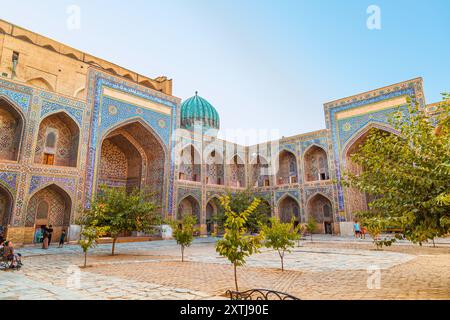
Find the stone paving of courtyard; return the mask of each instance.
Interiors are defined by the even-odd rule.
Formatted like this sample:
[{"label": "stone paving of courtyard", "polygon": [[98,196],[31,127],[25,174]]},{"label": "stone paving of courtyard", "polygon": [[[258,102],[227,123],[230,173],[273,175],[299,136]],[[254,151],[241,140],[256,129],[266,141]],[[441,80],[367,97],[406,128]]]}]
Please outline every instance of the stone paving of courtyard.
[{"label": "stone paving of courtyard", "polygon": [[[216,255],[213,238],[197,239],[187,251],[186,263],[180,263],[180,250],[174,241],[160,241],[118,244],[119,256],[110,257],[111,245],[100,245],[91,252],[88,259],[89,268],[82,270],[83,258],[80,247],[73,245],[60,249],[53,247],[46,251],[34,246],[17,250],[22,253],[25,266],[19,271],[0,271],[0,299],[202,299],[224,299],[225,290],[233,289],[233,269],[225,259]],[[285,261],[286,272],[281,272],[278,253],[263,248],[261,253],[248,259],[247,266],[239,269],[238,275],[241,290],[253,288],[268,288],[292,294],[302,299],[450,299],[450,238],[438,241],[438,248],[420,247],[403,242],[381,251],[374,250],[370,240],[356,240],[351,238],[324,236],[317,236],[313,242],[304,241],[287,255]],[[368,289],[368,282],[379,272],[380,276],[380,288]]]}]

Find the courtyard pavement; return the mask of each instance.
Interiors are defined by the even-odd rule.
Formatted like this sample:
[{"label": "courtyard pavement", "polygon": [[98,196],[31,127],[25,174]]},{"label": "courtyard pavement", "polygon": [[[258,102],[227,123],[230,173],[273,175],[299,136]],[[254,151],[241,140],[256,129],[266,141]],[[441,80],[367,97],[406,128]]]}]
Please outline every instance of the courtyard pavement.
[{"label": "courtyard pavement", "polygon": [[[80,248],[73,244],[60,249],[53,246],[46,251],[37,247],[27,247],[16,250],[23,255],[24,267],[19,271],[0,271],[0,299],[69,299],[107,300],[116,299],[187,299],[191,300],[208,299],[224,299],[225,291],[233,288],[232,269],[228,261],[216,254],[214,246],[216,239],[200,237],[188,250],[185,264],[180,262],[180,250],[174,241],[159,241],[135,243],[119,243],[117,249],[118,256],[110,257],[111,244],[101,244],[89,253],[87,269],[79,268],[83,263],[83,256]],[[239,278],[241,289],[268,288],[293,294],[303,299],[450,299],[450,239],[437,240],[438,248],[422,248],[403,242],[383,251],[373,250],[370,240],[360,240],[347,237],[317,236],[312,241],[304,241],[285,256],[285,272],[280,272],[280,261],[277,252],[266,249],[248,259],[247,266],[239,269]],[[381,284],[374,282],[375,289],[369,286],[370,277],[379,275]]]}]

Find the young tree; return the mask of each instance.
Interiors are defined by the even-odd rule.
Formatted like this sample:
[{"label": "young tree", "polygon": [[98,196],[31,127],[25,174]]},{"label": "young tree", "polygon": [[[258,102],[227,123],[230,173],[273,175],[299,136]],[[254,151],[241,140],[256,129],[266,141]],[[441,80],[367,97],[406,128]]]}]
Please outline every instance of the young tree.
[{"label": "young tree", "polygon": [[383,246],[391,246],[396,240],[396,238],[381,238],[382,232],[389,226],[393,226],[392,222],[389,224],[386,219],[372,218],[373,219],[362,220],[361,222],[362,226],[366,227],[367,231],[373,240],[374,245],[376,246],[377,250],[381,250]]},{"label": "young tree", "polygon": [[295,245],[295,240],[298,240],[301,236],[303,226],[299,225],[295,228],[295,222],[294,218],[290,223],[283,223],[277,218],[270,218],[270,226],[263,226],[262,230],[265,236],[265,246],[268,248],[272,248],[277,251],[281,260],[281,270],[284,271],[284,258],[286,252],[290,252],[289,248],[293,248]]},{"label": "young tree", "polygon": [[91,209],[86,212],[84,219],[88,225],[94,224],[101,227],[106,227],[113,240],[112,249],[112,255],[115,255],[115,248],[118,237],[123,233],[136,231],[149,233],[155,230],[155,227],[160,224],[160,218],[157,212],[157,207],[151,200],[151,194],[144,191],[136,189],[131,192],[127,192],[126,188],[113,188],[102,186],[98,194],[96,199],[92,204]]},{"label": "young tree", "polygon": [[181,247],[182,262],[184,262],[184,254],[185,248],[190,246],[192,244],[194,237],[196,231],[195,226],[197,222],[197,217],[190,215],[185,215],[181,221],[176,221],[172,220],[167,222],[171,227],[173,231],[173,236],[177,242]]},{"label": "young tree", "polygon": [[449,233],[450,227],[450,204],[447,200],[450,193],[450,104],[447,94],[440,108],[440,114],[431,116],[413,100],[409,101],[408,114],[404,114],[401,109],[392,115],[390,121],[393,127],[400,133],[397,135],[378,130],[372,130],[366,140],[355,154],[351,157],[351,161],[361,167],[360,174],[347,173],[347,180],[345,184],[371,196],[374,200],[369,205],[369,210],[358,213],[358,217],[369,223],[370,219],[383,219],[387,222],[401,226],[407,239],[419,244]]},{"label": "young tree", "polygon": [[81,233],[81,238],[78,242],[82,249],[84,253],[84,268],[88,267],[87,266],[87,257],[89,249],[94,248],[96,247],[98,239],[106,232],[106,228],[99,227],[95,226],[87,226],[89,227],[85,227]]},{"label": "young tree", "polygon": [[311,243],[313,240],[313,233],[317,228],[317,222],[315,218],[311,215],[310,215],[305,226],[306,229],[310,235]]},{"label": "young tree", "polygon": [[[258,233],[263,225],[267,225],[272,214],[272,210],[268,202],[264,201],[260,201],[258,206],[249,216],[246,221],[245,226],[248,231],[252,233]],[[257,196],[253,191],[249,190],[244,190],[231,193],[227,193],[230,198],[230,205],[231,209],[235,212],[240,212],[244,211],[251,205],[253,201]],[[223,208],[221,208],[220,212],[213,218],[217,225],[219,229],[223,230],[224,225],[226,218]]]},{"label": "young tree", "polygon": [[216,250],[221,256],[225,257],[233,264],[234,270],[234,275],[236,291],[239,291],[237,276],[237,267],[245,264],[247,257],[257,252],[261,246],[261,242],[263,238],[263,234],[261,234],[254,236],[247,234],[247,230],[245,226],[249,216],[256,210],[261,200],[257,198],[253,200],[251,204],[246,209],[241,212],[236,212],[232,210],[230,196],[225,196],[220,198],[221,205],[224,209],[226,217],[225,225],[225,233],[223,239],[219,240],[216,245]]}]

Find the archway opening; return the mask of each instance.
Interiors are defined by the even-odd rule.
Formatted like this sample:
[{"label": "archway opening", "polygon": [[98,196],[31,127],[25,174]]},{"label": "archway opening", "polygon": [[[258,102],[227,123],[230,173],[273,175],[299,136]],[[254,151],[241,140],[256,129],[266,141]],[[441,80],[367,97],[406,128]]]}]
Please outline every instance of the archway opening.
[{"label": "archway opening", "polygon": [[65,113],[61,112],[47,117],[41,121],[39,128],[34,161],[37,164],[71,167],[76,167],[77,163],[79,142],[79,128],[73,119]]},{"label": "archway opening", "polygon": [[281,222],[286,223],[291,222],[292,218],[294,218],[295,222],[299,223],[301,221],[300,212],[300,208],[299,204],[295,199],[290,196],[286,196],[283,200],[280,201],[279,206],[279,214]]},{"label": "archway opening", "polygon": [[223,211],[219,201],[216,197],[214,197],[207,203],[206,210],[206,227],[208,235],[209,235],[214,232],[217,232],[219,228],[220,230],[221,221],[219,221],[223,215]]},{"label": "archway opening", "polygon": [[237,155],[235,155],[232,159],[230,166],[230,186],[241,188],[245,187],[246,183],[245,182],[245,164],[241,157]]},{"label": "archway opening", "polygon": [[312,216],[316,221],[318,225],[318,230],[315,230],[320,233],[333,234],[333,221],[334,223],[333,214],[333,209],[331,201],[326,197],[320,194],[316,194],[315,196],[311,198],[308,202],[307,209],[308,217]]},{"label": "archway opening", "polygon": [[206,163],[206,173],[207,171],[206,182],[207,184],[218,185],[224,185],[224,168],[223,157],[218,150],[214,150],[207,156]]},{"label": "archway opening", "polygon": [[61,188],[53,184],[44,188],[33,195],[28,202],[26,217],[25,226],[30,228],[34,228],[34,235],[33,239],[30,239],[26,242],[31,242],[38,243],[42,242],[43,231],[41,226],[52,226],[54,231],[52,239],[58,239],[64,229],[66,233],[70,225],[72,202],[70,196]]},{"label": "archway opening", "polygon": [[306,152],[304,156],[305,172],[305,178],[306,182],[321,181],[330,179],[328,164],[328,160],[326,151],[322,148],[317,146],[311,146]]},{"label": "archway opening", "polygon": [[0,187],[0,233],[1,237],[6,235],[7,228],[10,223],[11,218],[12,214],[13,203],[13,199],[11,195],[6,189],[1,186]]},{"label": "archway opening", "polygon": [[[371,127],[364,132],[347,147],[344,153],[345,172],[356,176],[362,173],[364,169],[360,165],[353,162],[351,158],[353,154],[357,153],[361,148],[364,144],[371,133],[378,131],[383,133],[394,134],[382,129],[375,127]],[[375,196],[362,192],[354,187],[349,187],[345,189],[345,203],[346,211],[352,220],[355,212],[366,211],[369,209],[369,203],[375,199]]]},{"label": "archway opening", "polygon": [[162,144],[153,132],[148,128],[139,122],[133,122],[121,126],[110,132],[104,139],[102,144],[98,185],[105,185],[111,187],[124,187],[129,192],[135,189],[141,189],[153,195],[156,204],[160,206],[162,211],[163,206],[165,179],[165,170],[166,164],[165,151]]},{"label": "archway opening", "polygon": [[22,139],[22,134],[24,125],[22,116],[15,107],[6,100],[0,97],[0,160],[18,161],[20,147]]},{"label": "archway opening", "polygon": [[180,155],[179,176],[179,180],[198,182],[202,181],[201,180],[201,159],[200,154],[193,145],[188,145],[181,151]]},{"label": "archway opening", "polygon": [[201,215],[199,202],[192,196],[188,196],[183,199],[180,202],[178,206],[177,217],[178,220],[182,220],[184,216],[189,215],[195,216],[197,220],[197,225],[201,225]]},{"label": "archway opening", "polygon": [[291,152],[284,150],[279,153],[278,160],[277,183],[277,185],[294,184],[298,182],[297,163],[295,155]]},{"label": "archway opening", "polygon": [[262,155],[257,155],[255,160],[252,162],[251,167],[251,185],[255,187],[268,187],[272,185],[272,176],[269,171],[270,169],[269,164],[265,157],[261,156]]}]

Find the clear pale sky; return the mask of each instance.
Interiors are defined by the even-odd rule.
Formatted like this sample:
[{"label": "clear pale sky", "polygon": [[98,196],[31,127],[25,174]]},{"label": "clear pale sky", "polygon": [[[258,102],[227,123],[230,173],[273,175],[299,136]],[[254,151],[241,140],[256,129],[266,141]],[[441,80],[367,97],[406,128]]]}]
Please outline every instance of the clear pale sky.
[{"label": "clear pale sky", "polygon": [[[325,128],[322,103],[420,76],[424,78],[425,94],[428,103],[439,101],[441,92],[450,91],[450,1],[376,0],[315,1],[261,0],[134,0],[130,1],[0,0],[0,18],[44,35],[150,77],[164,75],[174,80],[174,95],[186,100],[197,91],[217,108],[224,129],[277,129],[284,137]],[[381,10],[381,30],[369,30],[365,24],[369,16],[366,12],[369,5],[377,5]],[[66,25],[68,17],[66,10],[69,5],[78,5],[81,9],[81,29],[69,30]]]}]

